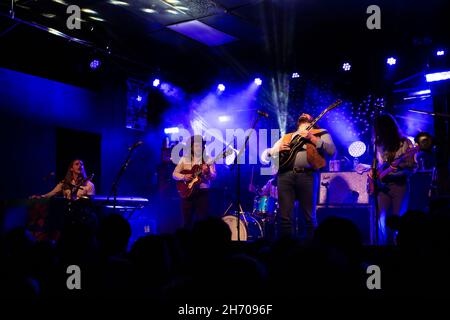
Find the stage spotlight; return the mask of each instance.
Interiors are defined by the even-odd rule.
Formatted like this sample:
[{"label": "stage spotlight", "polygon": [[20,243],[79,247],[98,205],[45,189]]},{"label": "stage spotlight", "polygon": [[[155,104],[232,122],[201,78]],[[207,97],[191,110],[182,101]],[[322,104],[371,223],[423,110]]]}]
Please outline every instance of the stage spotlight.
[{"label": "stage spotlight", "polygon": [[347,62],[345,62],[342,67],[344,71],[350,71],[351,67],[351,64]]},{"label": "stage spotlight", "polygon": [[255,78],[254,83],[259,86],[262,85],[262,80],[259,78]]},{"label": "stage spotlight", "polygon": [[427,74],[425,75],[427,83],[428,82],[434,82],[439,81],[446,80],[450,79],[450,71],[443,71],[445,72],[440,72]]},{"label": "stage spotlight", "polygon": [[154,79],[153,81],[153,85],[154,87],[158,87],[160,83],[160,80],[158,79]]},{"label": "stage spotlight", "polygon": [[114,5],[123,6],[129,6],[129,3],[122,1],[110,0],[109,3]]},{"label": "stage spotlight", "polygon": [[387,60],[387,64],[391,66],[395,65],[396,63],[396,59],[393,57],[389,57]]},{"label": "stage spotlight", "polygon": [[95,70],[99,68],[101,64],[101,62],[99,60],[95,59],[91,61],[90,64],[90,68],[93,70]]},{"label": "stage spotlight", "polygon": [[136,98],[137,101],[140,102],[142,101],[142,96],[138,95]]},{"label": "stage spotlight", "polygon": [[219,116],[218,118],[219,122],[228,122],[232,119],[228,116]]},{"label": "stage spotlight", "polygon": [[413,96],[420,96],[427,95],[431,94],[431,90],[429,89],[424,89],[426,90],[421,90],[413,92],[410,94],[408,95]]},{"label": "stage spotlight", "polygon": [[222,92],[225,91],[225,86],[223,84],[219,84],[217,87],[218,91]]},{"label": "stage spotlight", "polygon": [[444,56],[445,55],[445,51],[443,50],[439,50],[437,51],[436,52],[436,56]]},{"label": "stage spotlight", "polygon": [[364,142],[360,141],[355,141],[348,147],[348,151],[351,156],[355,158],[362,156],[366,151],[367,148]]},{"label": "stage spotlight", "polygon": [[298,78],[301,76],[296,72],[295,71],[292,75],[292,77],[293,79]]},{"label": "stage spotlight", "polygon": [[179,133],[179,128],[177,127],[172,127],[168,128],[165,128],[164,131],[165,134],[170,134]]}]

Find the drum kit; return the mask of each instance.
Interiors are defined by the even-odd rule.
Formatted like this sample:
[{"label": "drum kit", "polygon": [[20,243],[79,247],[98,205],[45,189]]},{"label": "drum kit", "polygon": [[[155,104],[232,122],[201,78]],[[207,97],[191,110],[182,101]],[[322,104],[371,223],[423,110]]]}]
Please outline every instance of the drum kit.
[{"label": "drum kit", "polygon": [[[275,226],[278,204],[275,198],[268,196],[260,196],[258,195],[254,197],[253,212],[243,212],[245,211],[237,212],[236,211],[230,212],[226,211],[222,218],[224,222],[228,224],[232,233],[232,240],[235,241],[240,240],[241,241],[252,241],[266,237],[268,228]],[[237,221],[239,221],[239,239],[238,238],[238,226]]]}]

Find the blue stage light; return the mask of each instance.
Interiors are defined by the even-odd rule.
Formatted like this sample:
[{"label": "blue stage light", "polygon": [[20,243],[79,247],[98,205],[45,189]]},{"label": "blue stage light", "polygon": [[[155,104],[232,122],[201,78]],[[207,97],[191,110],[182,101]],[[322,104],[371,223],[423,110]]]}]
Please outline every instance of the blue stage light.
[{"label": "blue stage light", "polygon": [[177,127],[169,127],[171,128],[166,128],[164,129],[164,133],[167,134],[179,133],[179,128]]},{"label": "blue stage light", "polygon": [[450,71],[443,71],[445,72],[440,72],[427,74],[425,75],[427,83],[428,82],[434,82],[439,81],[446,80],[450,79]]},{"label": "blue stage light", "polygon": [[101,62],[99,60],[95,59],[91,61],[90,64],[90,68],[93,70],[95,70],[99,68],[101,64]]},{"label": "blue stage light", "polygon": [[389,57],[386,62],[387,62],[387,64],[391,66],[395,65],[397,60],[393,57]]}]

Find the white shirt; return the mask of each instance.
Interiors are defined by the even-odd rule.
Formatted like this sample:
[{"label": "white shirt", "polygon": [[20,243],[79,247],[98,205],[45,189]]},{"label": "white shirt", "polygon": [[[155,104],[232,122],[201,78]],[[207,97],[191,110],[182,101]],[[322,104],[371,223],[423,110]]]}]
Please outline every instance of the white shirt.
[{"label": "white shirt", "polygon": [[[190,157],[182,157],[177,165],[174,170],[172,176],[175,180],[180,181],[184,180],[184,178],[185,174],[181,173],[184,170],[191,170],[194,164],[195,165],[201,165],[201,159],[194,159],[194,162],[191,161]],[[209,168],[210,174],[208,175],[210,179],[202,179],[202,183],[199,186],[200,189],[205,189],[210,188],[211,181],[210,183],[210,181],[216,178],[216,172],[215,165],[210,163]],[[208,158],[205,162],[207,162]]]},{"label": "white shirt", "polygon": [[[63,191],[63,183],[61,182],[56,185],[56,186],[53,190],[46,194],[42,195],[42,197],[46,198],[50,198],[56,195],[61,194],[67,199],[71,199],[71,193],[70,189],[67,189]],[[90,196],[95,195],[95,188],[94,184],[90,181],[87,181],[85,186],[82,186],[78,189],[76,199],[78,199],[81,197],[86,196]],[[74,179],[70,182],[75,185],[76,183]]]}]

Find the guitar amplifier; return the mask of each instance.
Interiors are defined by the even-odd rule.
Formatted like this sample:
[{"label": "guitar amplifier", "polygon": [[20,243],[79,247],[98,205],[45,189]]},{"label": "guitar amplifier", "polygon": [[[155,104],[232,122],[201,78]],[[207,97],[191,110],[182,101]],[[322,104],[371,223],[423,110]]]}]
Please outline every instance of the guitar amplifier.
[{"label": "guitar amplifier", "polygon": [[329,217],[337,217],[346,219],[351,221],[355,225],[359,232],[361,236],[362,243],[365,245],[375,244],[375,219],[373,209],[371,206],[365,205],[364,206],[340,205],[333,206],[329,206],[318,206],[316,211],[317,219],[319,225]]},{"label": "guitar amplifier", "polygon": [[370,200],[367,188],[367,172],[360,174],[356,172],[321,172],[320,181],[318,205],[368,205]]}]

